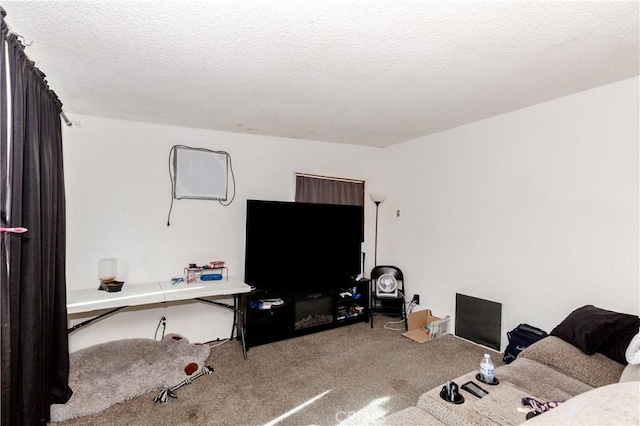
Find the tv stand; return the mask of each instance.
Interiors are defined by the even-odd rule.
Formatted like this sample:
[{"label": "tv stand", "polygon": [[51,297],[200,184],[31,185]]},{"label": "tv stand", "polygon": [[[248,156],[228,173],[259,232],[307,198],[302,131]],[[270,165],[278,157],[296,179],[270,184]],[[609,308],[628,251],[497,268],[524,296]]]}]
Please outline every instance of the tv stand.
[{"label": "tv stand", "polygon": [[[370,284],[369,280],[361,280],[352,282],[323,290],[302,292],[290,291],[266,291],[258,289],[242,295],[240,301],[240,308],[244,314],[244,328],[247,348],[263,344],[286,339],[356,323],[369,321],[369,298]],[[276,299],[282,300],[281,304],[273,304],[267,309],[260,305],[261,301]]]}]

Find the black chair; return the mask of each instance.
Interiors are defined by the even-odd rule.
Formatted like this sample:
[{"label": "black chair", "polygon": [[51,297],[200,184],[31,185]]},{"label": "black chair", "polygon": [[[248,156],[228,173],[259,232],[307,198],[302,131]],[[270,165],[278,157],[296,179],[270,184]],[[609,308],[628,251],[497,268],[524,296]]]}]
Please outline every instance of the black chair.
[{"label": "black chair", "polygon": [[399,315],[404,321],[406,331],[408,328],[406,307],[404,291],[404,277],[402,271],[396,266],[381,265],[373,268],[370,275],[371,280],[370,299],[370,320],[371,328],[373,328],[373,313],[374,311],[392,315]]}]

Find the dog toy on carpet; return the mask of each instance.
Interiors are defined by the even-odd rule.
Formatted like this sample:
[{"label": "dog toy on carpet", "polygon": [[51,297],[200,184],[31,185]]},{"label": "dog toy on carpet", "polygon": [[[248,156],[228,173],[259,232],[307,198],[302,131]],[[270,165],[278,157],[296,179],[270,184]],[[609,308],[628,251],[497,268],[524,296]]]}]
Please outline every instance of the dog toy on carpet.
[{"label": "dog toy on carpet", "polygon": [[[154,403],[163,403],[167,401],[169,397],[173,398],[177,398],[176,391],[183,386],[192,383],[192,381],[204,375],[212,375],[214,371],[213,367],[208,366],[204,366],[201,371],[196,374],[192,377],[188,377],[183,381],[177,385],[171,388],[165,389],[158,394],[154,399]],[[185,367],[185,372],[188,376],[193,373],[195,364],[195,369],[197,369],[197,364],[191,363]]]}]

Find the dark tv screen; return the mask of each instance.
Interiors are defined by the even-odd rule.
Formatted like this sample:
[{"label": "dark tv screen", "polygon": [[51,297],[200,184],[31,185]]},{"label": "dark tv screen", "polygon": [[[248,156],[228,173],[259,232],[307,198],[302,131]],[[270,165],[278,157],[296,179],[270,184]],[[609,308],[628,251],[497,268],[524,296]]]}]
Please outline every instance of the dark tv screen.
[{"label": "dark tv screen", "polygon": [[360,258],[362,235],[362,207],[353,206],[256,200],[247,200],[246,223],[245,282],[264,291],[301,291],[318,290],[341,285],[360,273]]}]

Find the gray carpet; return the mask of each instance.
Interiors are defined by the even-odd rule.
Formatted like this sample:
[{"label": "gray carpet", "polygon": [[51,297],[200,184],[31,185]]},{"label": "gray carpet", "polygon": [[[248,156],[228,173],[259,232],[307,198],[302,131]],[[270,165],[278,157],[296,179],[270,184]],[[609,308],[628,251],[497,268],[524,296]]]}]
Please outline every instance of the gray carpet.
[{"label": "gray carpet", "polygon": [[[432,342],[419,344],[401,336],[400,332],[383,329],[381,317],[377,317],[376,327],[372,330],[368,324],[362,323],[251,348],[247,360],[243,360],[240,342],[235,341],[213,348],[206,364],[214,367],[215,373],[180,389],[178,397],[163,404],[153,404],[154,392],[117,404],[98,414],[55,424],[60,425],[161,425],[248,425],[271,424],[293,425],[314,424],[322,425],[361,424],[415,404],[422,393],[477,368],[485,349],[449,335]],[[497,366],[502,364],[497,353],[491,356]]]}]

